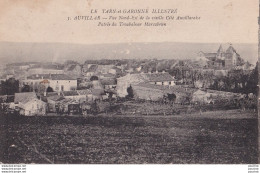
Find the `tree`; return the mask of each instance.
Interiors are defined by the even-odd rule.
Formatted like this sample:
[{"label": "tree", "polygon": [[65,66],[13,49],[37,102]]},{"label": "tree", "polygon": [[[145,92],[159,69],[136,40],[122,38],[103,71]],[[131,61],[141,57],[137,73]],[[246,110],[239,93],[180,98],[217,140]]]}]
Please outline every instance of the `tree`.
[{"label": "tree", "polygon": [[32,88],[28,85],[24,85],[22,89],[21,88],[21,92],[31,92]]},{"label": "tree", "polygon": [[19,81],[14,79],[15,78],[11,78],[5,81],[2,81],[1,84],[0,89],[1,87],[1,95],[14,95],[14,93],[18,93],[19,91]]},{"label": "tree", "polygon": [[257,61],[256,66],[255,68],[250,75],[247,83],[247,88],[246,86],[247,90],[247,93],[252,93],[257,95],[258,89],[258,85],[257,87],[258,83],[258,63]]},{"label": "tree", "polygon": [[168,100],[171,102],[175,102],[176,98],[176,95],[173,93],[169,94],[168,92],[167,94]]},{"label": "tree", "polygon": [[128,95],[125,97],[130,98],[134,98],[134,94],[131,84],[127,89],[127,91]]},{"label": "tree", "polygon": [[47,92],[54,92],[53,88],[52,88],[49,86],[46,91]]},{"label": "tree", "polygon": [[100,79],[96,76],[91,76],[90,81],[98,80]]}]

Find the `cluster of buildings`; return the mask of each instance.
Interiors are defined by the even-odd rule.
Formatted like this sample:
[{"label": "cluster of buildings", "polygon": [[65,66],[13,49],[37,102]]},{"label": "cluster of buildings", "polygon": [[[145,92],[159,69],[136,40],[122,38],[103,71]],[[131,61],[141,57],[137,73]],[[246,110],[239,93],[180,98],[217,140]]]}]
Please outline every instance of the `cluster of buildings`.
[{"label": "cluster of buildings", "polygon": [[225,51],[222,46],[223,45],[220,45],[217,51],[212,53],[213,52],[206,52],[200,51],[197,58],[204,67],[214,69],[219,69],[228,70],[234,68],[240,68],[245,70],[251,68],[249,63],[244,61],[237,52],[235,48],[230,44],[228,48]]},{"label": "cluster of buildings", "polygon": [[20,92],[14,94],[13,100],[9,101],[9,109],[18,110],[20,114],[29,116],[30,115],[44,115],[50,112],[68,112],[71,105],[79,105],[91,103],[98,100],[104,100],[109,98],[124,97],[128,94],[127,89],[131,85],[136,88],[136,94],[141,93],[137,88],[140,85],[149,84],[149,85],[169,87],[175,85],[175,79],[169,73],[165,72],[143,73],[144,72],[136,73],[126,73],[120,66],[110,65],[86,64],[82,65],[78,64],[70,64],[63,67],[59,65],[51,64],[48,66],[41,66],[29,64],[18,65],[12,66],[13,70],[19,69],[19,72],[23,71],[24,76],[18,78],[19,84]]},{"label": "cluster of buildings", "polygon": [[[19,110],[22,115],[44,115],[48,112],[68,112],[72,108],[86,107],[87,104],[100,100],[104,100],[119,97],[125,97],[129,94],[128,89],[130,86],[133,90],[135,98],[147,100],[159,100],[163,98],[168,94],[174,95],[176,103],[183,103],[187,96],[194,94],[194,98],[198,98],[208,95],[200,90],[182,85],[176,85],[176,81],[175,77],[164,71],[161,72],[149,70],[145,73],[142,65],[132,68],[126,68],[129,64],[123,64],[117,65],[111,64],[105,65],[86,63],[82,65],[77,63],[71,63],[62,65],[55,63],[46,63],[42,64],[36,63],[16,63],[9,66],[5,69],[9,72],[0,80],[6,80],[13,77],[19,81],[20,92],[14,94],[13,100],[9,98],[9,108]],[[208,69],[223,69],[225,70],[237,67],[244,63],[240,56],[231,44],[226,51],[220,46],[216,53],[208,53],[198,52],[199,61]],[[2,68],[4,72],[4,67]]]}]

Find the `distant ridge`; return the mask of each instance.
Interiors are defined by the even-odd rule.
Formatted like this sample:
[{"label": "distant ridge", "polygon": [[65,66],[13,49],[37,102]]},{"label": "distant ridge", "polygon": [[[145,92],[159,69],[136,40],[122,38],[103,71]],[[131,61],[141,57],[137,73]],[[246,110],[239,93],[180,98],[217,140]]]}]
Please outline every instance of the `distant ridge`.
[{"label": "distant ridge", "polygon": [[[79,62],[83,62],[88,59],[130,59],[134,58],[141,59],[153,58],[162,59],[187,59],[196,58],[198,51],[209,52],[216,52],[218,48],[221,43],[185,43],[173,42],[151,43],[122,43],[100,44],[95,44],[91,45],[87,44],[61,43],[26,43],[4,42],[0,42],[0,59],[1,63],[8,63],[25,61],[58,62],[63,62],[67,60],[74,60]],[[253,64],[257,61],[258,44],[238,43],[234,43],[233,46],[241,56],[244,60],[248,61]],[[227,45],[227,44],[222,43],[222,45]],[[223,46],[224,50],[227,47]]]}]

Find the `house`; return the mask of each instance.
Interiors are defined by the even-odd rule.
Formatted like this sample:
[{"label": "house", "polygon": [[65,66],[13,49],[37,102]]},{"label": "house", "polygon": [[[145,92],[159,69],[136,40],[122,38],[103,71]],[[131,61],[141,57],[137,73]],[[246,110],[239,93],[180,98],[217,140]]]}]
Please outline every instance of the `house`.
[{"label": "house", "polygon": [[65,74],[74,78],[78,78],[82,76],[82,66],[78,64],[70,64],[65,70]]},{"label": "house", "polygon": [[28,116],[41,115],[45,115],[46,113],[46,103],[38,99],[35,93],[33,92],[27,92],[25,93],[15,93],[15,100],[14,98],[15,107],[19,108],[20,110],[20,114],[23,115]]},{"label": "house", "polygon": [[56,112],[56,106],[60,104],[62,101],[62,100],[66,99],[67,101],[70,100],[70,102],[76,103],[78,104],[83,103],[90,100],[92,101],[93,99],[93,95],[91,90],[87,89],[88,90],[78,90],[72,91],[54,92],[50,92],[46,93],[47,100],[48,104],[49,111],[52,112]]},{"label": "house", "polygon": [[113,68],[116,66],[112,65],[98,65],[97,72],[98,73],[103,74],[107,74],[111,72],[112,74],[116,74],[116,69]]},{"label": "house", "polygon": [[70,99],[75,101],[79,103],[81,103],[85,101],[86,101],[86,95],[82,94],[79,94],[79,92],[75,90],[73,91],[64,91],[60,94],[66,99]]},{"label": "house", "polygon": [[175,98],[174,102],[182,104],[188,96],[192,94],[196,89],[187,87],[188,86],[174,85],[175,86],[156,85],[148,83],[138,83],[140,84],[135,84],[131,85],[133,89],[134,97],[134,98],[139,99],[149,100],[156,101],[162,100],[164,98],[168,96],[168,94],[171,94],[175,96]]},{"label": "house", "polygon": [[64,99],[60,94],[61,93],[55,92],[50,92],[46,93],[46,95],[48,108],[48,112],[56,112],[56,103],[61,100]]},{"label": "house", "polygon": [[209,68],[224,69],[230,69],[240,65],[243,64],[243,60],[231,44],[230,45],[225,52],[221,44],[220,46],[216,53],[205,53],[201,51],[198,54],[198,58],[204,58],[208,59],[208,66]]},{"label": "house", "polygon": [[117,82],[115,78],[110,78],[112,79],[105,79],[101,80],[101,84],[103,85],[105,90],[111,89],[109,90],[115,90],[116,88]]},{"label": "house", "polygon": [[86,99],[86,101],[91,100],[92,100],[93,96],[92,91],[89,89],[85,89],[87,90],[77,90],[78,94],[85,97]]},{"label": "house", "polygon": [[67,91],[76,90],[77,88],[77,79],[75,79],[71,77],[64,74],[37,74],[29,76],[28,75],[27,79],[19,81],[24,85],[29,85],[33,87],[34,89],[37,85],[45,83],[44,84],[44,85],[52,88],[54,92],[55,91],[59,92],[62,91]]},{"label": "house", "polygon": [[117,79],[117,95],[120,97],[125,97],[128,93],[127,94],[127,89],[130,85],[142,83],[148,83],[154,85],[173,86],[175,85],[175,79],[170,74],[166,72],[160,72],[162,73],[155,72],[157,73],[145,73],[131,74],[129,73],[125,76],[121,77]]},{"label": "house", "polygon": [[99,65],[94,64],[90,66],[90,68],[89,66],[87,70],[85,68],[83,69],[87,71],[84,71],[83,70],[83,75],[89,77],[94,76],[92,75],[96,74],[98,66]]}]

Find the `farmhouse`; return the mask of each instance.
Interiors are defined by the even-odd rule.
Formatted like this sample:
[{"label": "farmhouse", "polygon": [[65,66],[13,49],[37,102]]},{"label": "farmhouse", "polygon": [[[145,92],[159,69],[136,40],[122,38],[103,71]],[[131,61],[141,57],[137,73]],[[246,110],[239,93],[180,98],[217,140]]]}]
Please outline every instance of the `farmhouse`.
[{"label": "farmhouse", "polygon": [[131,85],[142,83],[148,83],[154,85],[170,86],[174,86],[175,84],[175,79],[169,73],[165,72],[158,73],[158,72],[156,73],[147,73],[131,74],[129,73],[125,76],[121,77],[117,79],[117,93],[119,97],[124,97],[128,94],[127,92],[127,88]]},{"label": "farmhouse", "polygon": [[24,93],[15,93],[15,98],[14,102],[16,107],[20,109],[20,114],[23,115],[27,116],[40,115],[45,115],[46,113],[46,103],[38,99],[35,93],[33,92],[28,92]]},{"label": "farmhouse", "polygon": [[76,90],[77,86],[77,80],[73,78],[63,74],[36,74],[28,77],[24,80],[21,80],[21,83],[25,85],[26,84],[32,86],[34,89],[37,85],[45,83],[44,84],[45,86],[49,86],[50,87],[55,91],[65,91]]}]

